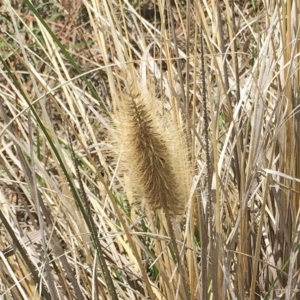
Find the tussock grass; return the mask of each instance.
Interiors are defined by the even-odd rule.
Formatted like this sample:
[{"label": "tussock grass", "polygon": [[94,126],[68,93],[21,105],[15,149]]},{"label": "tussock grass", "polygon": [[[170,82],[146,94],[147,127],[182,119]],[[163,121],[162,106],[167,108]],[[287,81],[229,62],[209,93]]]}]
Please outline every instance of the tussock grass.
[{"label": "tussock grass", "polygon": [[299,4],[295,1],[182,1],[160,0],[155,2],[123,0],[77,1],[70,5],[65,1],[34,1],[24,0],[22,4],[9,1],[1,3],[0,73],[0,207],[1,232],[0,245],[0,294],[6,299],[299,299],[299,156]]}]

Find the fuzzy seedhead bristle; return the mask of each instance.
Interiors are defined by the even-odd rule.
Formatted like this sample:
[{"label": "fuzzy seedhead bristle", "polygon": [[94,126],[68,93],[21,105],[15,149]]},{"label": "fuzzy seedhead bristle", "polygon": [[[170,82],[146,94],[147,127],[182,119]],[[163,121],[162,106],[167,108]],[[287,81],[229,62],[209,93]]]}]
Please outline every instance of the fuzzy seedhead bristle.
[{"label": "fuzzy seedhead bristle", "polygon": [[134,186],[134,189],[142,194],[146,200],[147,205],[152,209],[161,209],[167,214],[172,216],[182,214],[184,210],[185,199],[183,190],[184,182],[181,177],[182,171],[178,169],[178,159],[182,159],[182,157],[175,157],[181,152],[175,144],[179,145],[178,136],[176,137],[170,133],[165,123],[161,120],[159,115],[150,103],[145,97],[139,96],[139,97],[127,99],[123,105],[122,114],[124,114],[121,131],[123,139],[124,151],[124,161]]}]

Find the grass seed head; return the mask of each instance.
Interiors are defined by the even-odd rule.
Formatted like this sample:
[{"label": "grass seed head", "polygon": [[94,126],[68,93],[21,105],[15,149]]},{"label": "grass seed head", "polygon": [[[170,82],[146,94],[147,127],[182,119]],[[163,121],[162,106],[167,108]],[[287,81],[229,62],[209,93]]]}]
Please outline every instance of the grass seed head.
[{"label": "grass seed head", "polygon": [[141,96],[134,97],[129,97],[124,101],[120,112],[122,115],[121,119],[120,134],[122,141],[124,151],[123,156],[124,164],[129,173],[134,190],[140,193],[146,200],[147,205],[152,209],[161,209],[169,214],[173,216],[182,214],[184,210],[185,200],[185,195],[184,188],[186,181],[183,177],[183,171],[180,162],[184,161],[180,134],[165,120],[166,114],[158,113],[159,100],[146,96]]}]

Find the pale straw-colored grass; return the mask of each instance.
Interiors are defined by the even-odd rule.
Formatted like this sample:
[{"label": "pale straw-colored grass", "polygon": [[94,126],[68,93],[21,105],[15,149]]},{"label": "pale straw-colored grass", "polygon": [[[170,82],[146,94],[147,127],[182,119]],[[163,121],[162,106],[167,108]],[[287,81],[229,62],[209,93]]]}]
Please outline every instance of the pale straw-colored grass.
[{"label": "pale straw-colored grass", "polygon": [[[0,218],[1,222],[0,255],[0,294],[6,299],[285,299],[299,299],[299,198],[300,184],[299,161],[299,27],[300,8],[297,1],[219,1],[182,1],[158,0],[154,6],[149,2],[124,0],[78,1],[70,6],[67,1],[25,1],[21,4],[6,0],[1,4],[0,67]],[[127,117],[137,125],[137,115],[130,117],[133,107],[143,111],[144,127],[132,127]],[[155,142],[145,138],[145,133],[155,138]],[[129,110],[123,104],[132,100]]]}]

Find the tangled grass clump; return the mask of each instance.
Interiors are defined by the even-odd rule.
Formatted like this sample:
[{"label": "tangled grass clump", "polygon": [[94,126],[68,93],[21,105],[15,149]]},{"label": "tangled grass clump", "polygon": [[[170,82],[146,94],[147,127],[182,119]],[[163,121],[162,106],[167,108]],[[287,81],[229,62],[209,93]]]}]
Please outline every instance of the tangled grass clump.
[{"label": "tangled grass clump", "polygon": [[299,1],[285,0],[244,1],[194,0],[123,1],[115,0],[89,1],[6,1],[1,2],[0,72],[0,295],[6,299],[225,299],[299,299],[299,239],[300,193],[299,102]]}]

